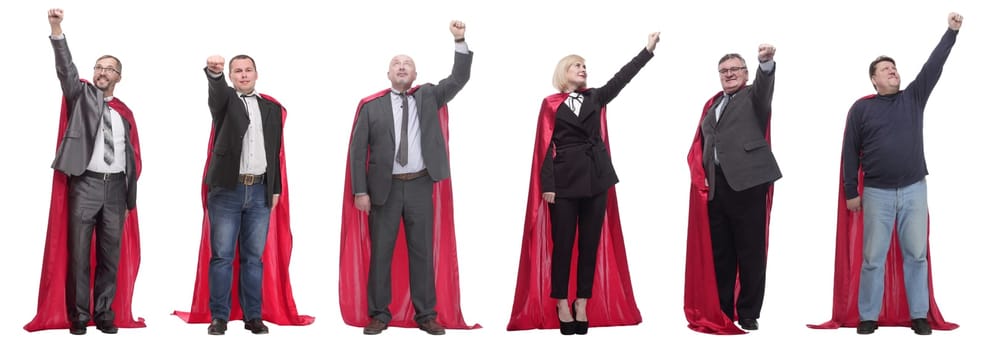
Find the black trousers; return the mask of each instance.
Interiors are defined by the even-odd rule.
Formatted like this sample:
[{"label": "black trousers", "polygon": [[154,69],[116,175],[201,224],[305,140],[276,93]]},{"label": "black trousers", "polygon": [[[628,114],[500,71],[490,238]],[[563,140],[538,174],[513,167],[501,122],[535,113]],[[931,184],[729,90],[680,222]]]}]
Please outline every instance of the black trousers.
[{"label": "black trousers", "polygon": [[576,298],[591,298],[598,250],[602,226],[605,214],[608,191],[604,191],[591,197],[573,198],[555,198],[555,203],[549,205],[551,217],[553,247],[551,265],[551,297],[557,299],[567,299],[573,248],[578,237],[578,252]]},{"label": "black trousers", "polygon": [[[741,191],[735,191],[729,186],[721,169],[717,166],[715,195],[708,205],[711,240],[720,306],[724,313],[732,319],[735,315],[742,319],[748,318],[759,319],[764,297],[766,261],[766,196],[770,183],[763,184]],[[737,271],[740,285],[739,294],[734,303],[735,284],[737,280]]]},{"label": "black trousers", "polygon": [[411,180],[392,180],[390,192],[386,202],[380,206],[372,205],[369,216],[371,247],[371,261],[367,288],[368,298],[368,310],[370,317],[388,323],[392,317],[389,307],[391,300],[391,272],[392,260],[400,223],[403,219],[408,256],[408,260],[411,299],[415,310],[415,322],[422,323],[438,316],[435,310],[436,298],[434,275],[433,236],[433,204],[432,195],[434,183],[428,175]]},{"label": "black trousers", "polygon": [[[125,177],[121,175],[107,180],[82,175],[70,178],[69,199],[69,220],[68,235],[69,267],[66,284],[66,298],[68,314],[70,322],[88,322],[95,316],[95,321],[112,321],[115,316],[111,308],[115,294],[121,242],[124,222],[127,213],[126,198],[127,185]],[[96,240],[95,247],[96,264],[92,289],[92,312],[90,312],[90,268],[92,240],[94,231]]]}]

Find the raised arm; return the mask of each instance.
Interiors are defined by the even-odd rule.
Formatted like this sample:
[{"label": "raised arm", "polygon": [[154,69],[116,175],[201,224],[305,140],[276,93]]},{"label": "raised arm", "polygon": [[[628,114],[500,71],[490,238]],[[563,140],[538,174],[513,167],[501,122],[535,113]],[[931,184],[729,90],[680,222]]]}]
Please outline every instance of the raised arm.
[{"label": "raised arm", "polygon": [[446,78],[440,81],[436,87],[436,96],[438,100],[438,105],[443,105],[455,97],[468,81],[470,77],[472,59],[473,55],[466,44],[464,36],[465,30],[465,25],[462,21],[452,20],[449,26],[450,31],[454,37],[455,45],[455,55],[452,73]]},{"label": "raised arm", "polygon": [[644,49],[628,63],[623,67],[604,85],[596,90],[601,104],[606,105],[619,94],[619,93],[653,56],[653,51],[660,39],[660,32],[656,32],[649,34],[647,43]]},{"label": "raised arm", "polygon": [[958,32],[962,24],[963,19],[961,15],[953,12],[948,15],[948,28],[915,79],[909,85],[905,91],[908,93],[913,94],[920,107],[924,108],[931,93],[938,81],[942,73],[944,65],[956,40]]},{"label": "raised arm", "polygon": [[64,18],[64,13],[62,9],[53,8],[48,11],[48,19],[51,30],[50,39],[55,54],[56,72],[59,79],[63,95],[67,98],[72,99],[76,96],[81,93],[84,83],[81,82],[77,68],[73,60],[61,27],[61,23]]},{"label": "raised arm", "polygon": [[225,79],[223,72],[225,60],[221,55],[214,55],[207,58],[207,65],[204,69],[208,79],[208,103],[214,122],[219,123],[225,115],[227,103],[230,88]]},{"label": "raised arm", "polygon": [[774,88],[774,73],[776,68],[776,64],[773,58],[776,51],[775,47],[769,44],[761,44],[758,48],[758,59],[759,65],[757,71],[757,76],[752,85],[752,92],[754,107],[757,117],[760,118],[761,125],[766,126],[771,115],[772,109],[771,105]]}]

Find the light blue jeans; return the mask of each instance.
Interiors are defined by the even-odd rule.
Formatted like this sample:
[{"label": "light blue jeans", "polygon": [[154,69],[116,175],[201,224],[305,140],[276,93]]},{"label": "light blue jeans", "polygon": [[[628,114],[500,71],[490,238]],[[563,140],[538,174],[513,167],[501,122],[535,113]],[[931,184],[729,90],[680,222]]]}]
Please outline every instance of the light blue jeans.
[{"label": "light blue jeans", "polygon": [[926,318],[929,307],[927,246],[928,223],[927,190],[927,182],[923,179],[915,183],[904,187],[892,189],[865,187],[862,196],[864,223],[863,262],[861,271],[858,304],[861,321],[878,319],[881,310],[884,291],[885,264],[887,259],[893,229],[896,224],[903,265],[905,287],[911,319]]}]

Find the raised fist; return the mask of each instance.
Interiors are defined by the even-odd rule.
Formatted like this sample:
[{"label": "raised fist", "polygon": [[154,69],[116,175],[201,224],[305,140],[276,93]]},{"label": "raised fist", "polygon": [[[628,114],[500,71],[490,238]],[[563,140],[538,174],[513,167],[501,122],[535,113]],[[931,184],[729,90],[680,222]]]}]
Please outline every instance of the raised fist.
[{"label": "raised fist", "polygon": [[456,40],[463,39],[466,26],[463,22],[456,20],[450,21],[449,29],[452,34]]},{"label": "raised fist", "polygon": [[51,25],[60,25],[64,17],[63,10],[58,8],[53,8],[48,11],[48,20]]},{"label": "raised fist", "polygon": [[775,53],[776,49],[775,47],[769,44],[761,44],[758,49],[758,58],[760,62],[766,62],[772,60]]},{"label": "raised fist", "polygon": [[214,55],[207,58],[207,69],[215,74],[220,74],[223,72],[225,61],[224,57],[218,55]]},{"label": "raised fist", "polygon": [[948,18],[949,28],[953,30],[959,30],[962,24],[963,18],[961,15],[955,12],[953,12],[949,14]]}]

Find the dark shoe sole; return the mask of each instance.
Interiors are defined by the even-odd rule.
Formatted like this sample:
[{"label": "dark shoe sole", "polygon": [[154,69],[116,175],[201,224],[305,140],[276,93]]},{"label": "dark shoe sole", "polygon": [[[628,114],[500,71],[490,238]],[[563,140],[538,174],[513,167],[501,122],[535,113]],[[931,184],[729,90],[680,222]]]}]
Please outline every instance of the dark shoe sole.
[{"label": "dark shoe sole", "polygon": [[259,334],[257,335],[264,334],[269,334],[269,330],[265,329],[252,329],[248,327],[247,327],[244,329],[251,331],[252,334]]},{"label": "dark shoe sole", "polygon": [[387,327],[383,327],[385,328],[379,330],[373,329],[368,329],[364,328],[363,333],[365,335],[376,335],[381,334],[385,329],[386,331]]},{"label": "dark shoe sole", "polygon": [[118,333],[118,329],[116,328],[98,328],[102,333],[107,334],[116,334]]},{"label": "dark shoe sole", "polygon": [[84,335],[88,332],[87,331],[84,327],[83,329],[70,329],[70,333],[74,335]]},{"label": "dark shoe sole", "polygon": [[446,333],[445,330],[436,331],[432,331],[421,328],[418,329],[420,329],[431,335],[443,335]]}]

